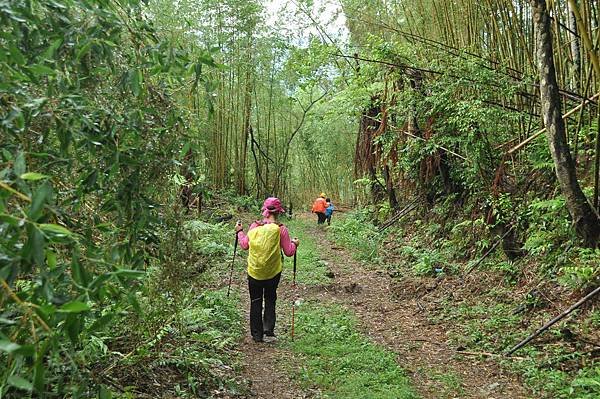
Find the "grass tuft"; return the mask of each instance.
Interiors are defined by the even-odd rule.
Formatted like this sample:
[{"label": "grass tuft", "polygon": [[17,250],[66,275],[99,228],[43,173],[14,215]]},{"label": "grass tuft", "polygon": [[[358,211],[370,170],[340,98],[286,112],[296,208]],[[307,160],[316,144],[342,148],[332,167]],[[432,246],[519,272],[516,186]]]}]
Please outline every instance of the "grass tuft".
[{"label": "grass tuft", "polygon": [[374,398],[383,399],[387,398],[402,399],[417,398],[416,394],[410,386],[409,380],[396,362],[395,355],[372,343],[357,331],[355,318],[343,307],[336,305],[328,305],[308,303],[299,306],[297,313],[295,341],[288,343],[293,351],[303,356],[302,366],[297,377],[303,388],[319,389],[325,398],[358,398],[365,399]]}]

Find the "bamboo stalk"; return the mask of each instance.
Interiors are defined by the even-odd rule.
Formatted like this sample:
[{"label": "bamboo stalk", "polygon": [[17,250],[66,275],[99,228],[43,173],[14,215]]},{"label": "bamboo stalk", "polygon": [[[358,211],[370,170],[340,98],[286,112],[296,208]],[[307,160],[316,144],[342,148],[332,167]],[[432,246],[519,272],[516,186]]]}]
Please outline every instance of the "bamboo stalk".
[{"label": "bamboo stalk", "polygon": [[593,200],[594,204],[594,208],[596,212],[600,213],[599,202],[600,201],[599,194],[600,167],[600,106],[597,112],[597,133],[595,147],[594,173],[594,196]]},{"label": "bamboo stalk", "polygon": [[21,199],[25,201],[29,202],[33,201],[29,197],[22,193],[14,189],[5,183],[1,181],[0,182],[0,187],[9,192],[15,195]]},{"label": "bamboo stalk", "polygon": [[[546,130],[546,126],[544,128],[535,133],[508,151],[508,154],[512,154],[520,149],[536,138],[543,134]],[[587,104],[591,102],[599,96],[600,96],[600,91],[593,96],[580,104],[563,115],[562,118],[565,119]]]},{"label": "bamboo stalk", "polygon": [[589,32],[583,20],[579,9],[575,1],[576,0],[567,0],[571,6],[577,22],[580,31],[580,35],[588,52],[588,54],[593,65],[595,74],[596,76],[600,76],[600,63],[589,35]]},{"label": "bamboo stalk", "polygon": [[553,325],[567,316],[586,302],[600,292],[600,286],[599,286],[585,296],[558,316],[554,318],[544,325],[536,330],[535,332],[506,352],[506,356],[509,356],[513,353],[527,344],[532,340],[548,329]]}]

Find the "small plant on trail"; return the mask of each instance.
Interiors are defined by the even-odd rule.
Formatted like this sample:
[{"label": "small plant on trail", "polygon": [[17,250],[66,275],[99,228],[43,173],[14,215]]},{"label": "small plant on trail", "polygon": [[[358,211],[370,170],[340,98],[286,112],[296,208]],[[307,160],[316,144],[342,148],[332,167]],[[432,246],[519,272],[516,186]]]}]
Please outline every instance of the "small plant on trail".
[{"label": "small plant on trail", "polygon": [[560,393],[561,397],[583,399],[594,399],[600,397],[600,367],[593,367],[595,368],[585,369],[580,371],[575,379],[573,379],[568,387],[561,390]]}]

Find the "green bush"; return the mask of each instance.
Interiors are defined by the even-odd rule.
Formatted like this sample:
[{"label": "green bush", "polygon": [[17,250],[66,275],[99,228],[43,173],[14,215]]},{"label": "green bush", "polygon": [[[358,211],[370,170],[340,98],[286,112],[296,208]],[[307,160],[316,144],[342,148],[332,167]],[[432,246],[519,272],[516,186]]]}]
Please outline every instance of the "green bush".
[{"label": "green bush", "polygon": [[379,247],[382,241],[383,237],[374,225],[366,220],[366,216],[364,212],[355,212],[343,218],[339,218],[334,225],[333,223],[329,228],[328,232],[332,235],[335,241],[353,250],[355,255],[356,259],[363,261],[376,262],[380,260],[379,253]]},{"label": "green bush", "polygon": [[229,254],[232,249],[232,242],[234,237],[233,230],[230,226],[224,223],[218,223],[214,224],[196,220],[185,222],[183,234],[185,238],[192,243],[193,249],[200,255],[206,257],[223,257]]},{"label": "green bush", "polygon": [[571,251],[571,258],[568,264],[559,269],[559,281],[564,284],[574,289],[578,289],[592,285],[597,285],[600,274],[600,249],[576,248]]}]

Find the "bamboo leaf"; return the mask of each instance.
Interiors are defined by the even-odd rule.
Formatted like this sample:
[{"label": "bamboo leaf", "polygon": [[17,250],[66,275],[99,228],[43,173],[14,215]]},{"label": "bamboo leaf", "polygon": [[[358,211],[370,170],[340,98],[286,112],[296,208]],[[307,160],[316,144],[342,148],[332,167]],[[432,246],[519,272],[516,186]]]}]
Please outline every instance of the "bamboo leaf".
[{"label": "bamboo leaf", "polygon": [[130,71],[129,78],[130,87],[134,96],[138,97],[141,93],[141,87],[143,79],[142,71],[139,69],[134,70]]},{"label": "bamboo leaf", "polygon": [[22,175],[21,173],[20,178],[24,180],[35,181],[45,179],[49,177],[49,176],[40,173],[34,172],[28,172],[23,174]]},{"label": "bamboo leaf", "polygon": [[114,275],[123,277],[128,278],[136,279],[144,277],[146,275],[145,271],[129,269],[120,269],[112,273],[114,274]]},{"label": "bamboo leaf", "polygon": [[0,350],[10,354],[22,347],[20,345],[7,340],[0,340]]},{"label": "bamboo leaf", "polygon": [[48,233],[61,237],[65,237],[73,235],[71,231],[64,227],[59,225],[53,224],[39,224],[38,226],[44,233]]},{"label": "bamboo leaf", "polygon": [[32,383],[29,381],[19,376],[13,375],[12,375],[8,377],[7,381],[9,385],[19,389],[28,391],[32,391],[33,387]]},{"label": "bamboo leaf", "polygon": [[79,313],[89,311],[90,309],[89,305],[85,303],[78,301],[71,301],[61,306],[58,310],[59,313]]},{"label": "bamboo leaf", "polygon": [[101,385],[98,394],[98,398],[101,399],[112,399],[113,397],[112,392],[103,385]]},{"label": "bamboo leaf", "polygon": [[48,202],[52,193],[52,188],[48,182],[44,182],[34,193],[32,197],[32,202],[28,212],[28,216],[31,221],[37,221],[42,214],[44,204]]},{"label": "bamboo leaf", "polygon": [[28,67],[28,70],[32,73],[37,77],[52,76],[56,74],[55,70],[42,64],[36,64]]}]

